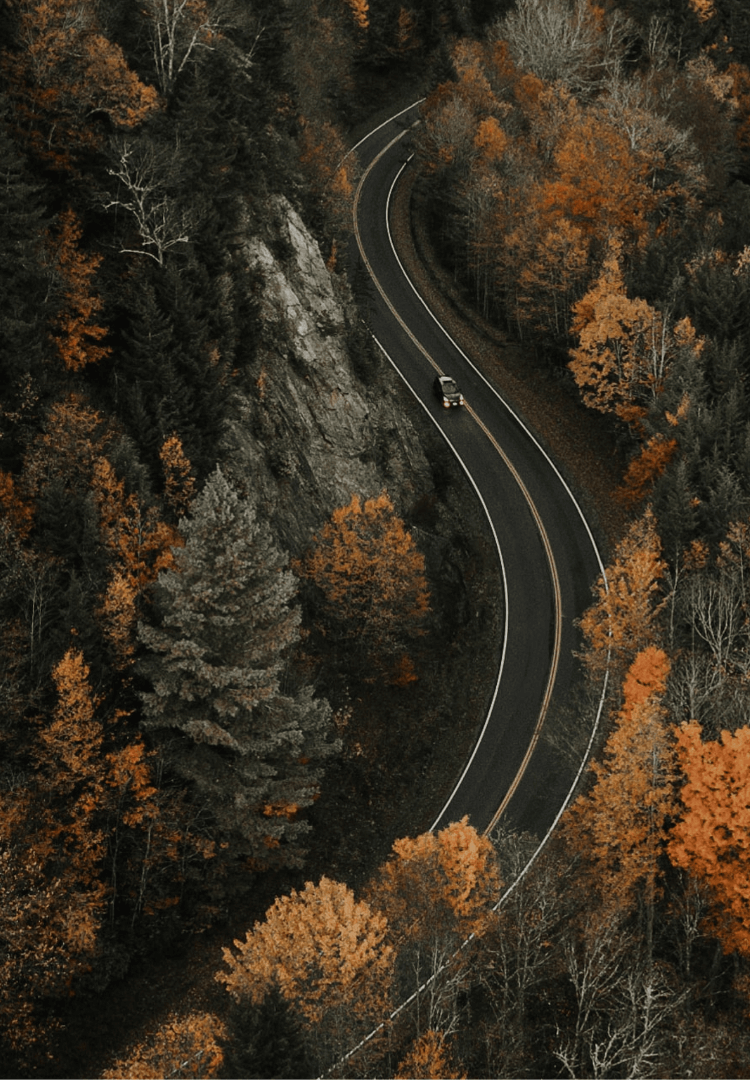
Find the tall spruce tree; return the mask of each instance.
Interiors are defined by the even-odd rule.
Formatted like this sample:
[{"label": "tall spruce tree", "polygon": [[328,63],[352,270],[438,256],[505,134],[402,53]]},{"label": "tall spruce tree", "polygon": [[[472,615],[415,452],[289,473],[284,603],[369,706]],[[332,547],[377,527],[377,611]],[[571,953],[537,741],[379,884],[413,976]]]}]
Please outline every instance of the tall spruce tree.
[{"label": "tall spruce tree", "polygon": [[143,693],[144,725],[162,745],[176,772],[191,784],[195,797],[212,814],[220,839],[229,843],[232,855],[250,858],[256,866],[299,864],[300,851],[296,841],[310,827],[296,816],[316,796],[323,761],[338,747],[327,738],[331,713],[327,702],[314,699],[308,687],[288,694],[280,690],[280,678],[299,633],[300,612],[292,604],[295,582],[265,525],[259,522],[250,503],[239,496],[217,467],[180,526],[185,546],[175,551],[176,570],[160,574],[156,601],[162,617],[161,626],[140,624],[139,637],[149,652],[140,665],[142,673],[150,679],[153,689]]}]

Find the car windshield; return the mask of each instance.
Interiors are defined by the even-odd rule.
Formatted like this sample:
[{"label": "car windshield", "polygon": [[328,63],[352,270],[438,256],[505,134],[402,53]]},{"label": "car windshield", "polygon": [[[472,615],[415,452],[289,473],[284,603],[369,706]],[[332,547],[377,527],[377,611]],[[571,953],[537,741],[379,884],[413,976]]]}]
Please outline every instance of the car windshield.
[{"label": "car windshield", "polygon": [[443,379],[442,382],[442,389],[445,394],[454,394],[458,392],[457,384],[451,379]]}]

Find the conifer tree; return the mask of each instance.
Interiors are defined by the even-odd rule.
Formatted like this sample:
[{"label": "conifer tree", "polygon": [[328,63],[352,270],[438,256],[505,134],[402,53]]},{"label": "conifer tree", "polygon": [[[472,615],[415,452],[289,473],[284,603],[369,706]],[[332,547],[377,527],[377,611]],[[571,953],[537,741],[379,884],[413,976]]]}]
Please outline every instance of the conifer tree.
[{"label": "conifer tree", "polygon": [[49,282],[44,256],[45,225],[40,189],[32,184],[27,173],[25,160],[8,133],[11,111],[6,95],[0,94],[0,289],[3,299],[0,309],[0,376],[4,389],[3,412],[3,456],[7,459],[11,450],[8,434],[11,424],[18,422],[39,395],[33,381],[39,380],[46,348],[45,323]]},{"label": "conifer tree", "polygon": [[298,862],[299,852],[289,844],[306,830],[306,823],[295,820],[299,809],[311,803],[317,791],[321,763],[335,748],[326,739],[330,708],[305,689],[293,695],[280,692],[280,677],[299,632],[300,613],[292,604],[295,580],[249,502],[241,498],[217,467],[179,527],[185,546],[174,551],[175,569],[160,574],[156,595],[162,625],[140,625],[139,636],[150,652],[140,667],[154,689],[142,694],[145,727],[167,748],[175,769],[193,785],[196,800],[206,804],[236,856],[249,856],[258,864]]}]

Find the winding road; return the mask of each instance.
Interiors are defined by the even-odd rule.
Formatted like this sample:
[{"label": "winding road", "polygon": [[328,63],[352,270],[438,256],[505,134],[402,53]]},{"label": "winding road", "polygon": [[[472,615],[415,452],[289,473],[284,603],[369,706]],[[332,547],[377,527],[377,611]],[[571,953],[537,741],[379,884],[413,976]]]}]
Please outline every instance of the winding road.
[{"label": "winding road", "polygon": [[[591,601],[590,586],[603,569],[593,535],[566,481],[531,432],[440,325],[410,281],[400,261],[389,229],[391,194],[408,163],[408,133],[419,116],[418,102],[369,133],[356,147],[362,174],[355,200],[355,232],[360,254],[376,286],[371,312],[371,330],[379,346],[437,426],[462,465],[488,515],[503,570],[505,629],[499,669],[491,705],[468,763],[456,762],[458,781],[431,828],[441,827],[466,815],[479,831],[488,832],[502,815],[515,827],[543,836],[554,821],[569,792],[570,778],[555,762],[540,736],[547,715],[566,700],[577,674],[573,652],[578,642],[574,623]],[[443,410],[431,391],[436,372],[455,376],[468,402],[463,409]]]}]

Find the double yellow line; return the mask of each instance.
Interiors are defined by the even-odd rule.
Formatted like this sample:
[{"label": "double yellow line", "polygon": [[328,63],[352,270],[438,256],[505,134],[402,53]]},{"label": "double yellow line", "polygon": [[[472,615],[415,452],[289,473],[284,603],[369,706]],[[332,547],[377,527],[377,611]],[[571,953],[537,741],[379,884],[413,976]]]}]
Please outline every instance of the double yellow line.
[{"label": "double yellow line", "polygon": [[[562,598],[559,576],[550,541],[539,512],[527,488],[518,472],[494,436],[470,405],[463,406],[488,439],[510,472],[523,495],[535,522],[544,548],[549,568],[553,591],[554,609],[554,637],[550,669],[541,708],[534,731],[521,764],[507,792],[484,832],[485,836],[494,829],[521,782],[540,737],[549,708],[556,678],[561,652],[562,630]],[[383,148],[363,173],[356,188],[353,205],[353,227],[361,257],[384,302],[399,325],[436,372],[444,374],[440,366],[416,337],[395,308],[373,270],[364,248],[359,227],[358,210],[362,189],[370,173],[380,160],[405,135],[403,130]]]}]

